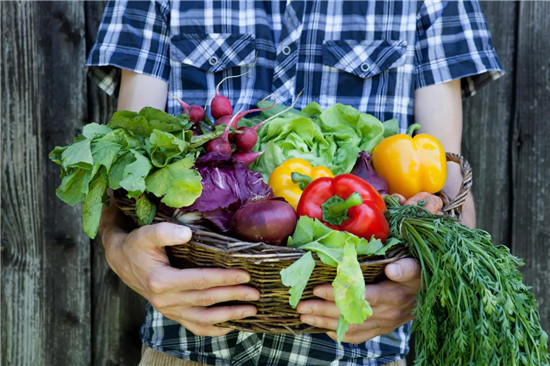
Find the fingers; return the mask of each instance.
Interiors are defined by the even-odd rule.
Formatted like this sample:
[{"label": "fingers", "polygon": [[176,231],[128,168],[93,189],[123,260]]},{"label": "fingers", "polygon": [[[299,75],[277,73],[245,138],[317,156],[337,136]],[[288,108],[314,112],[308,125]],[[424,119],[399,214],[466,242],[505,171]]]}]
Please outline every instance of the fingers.
[{"label": "fingers", "polygon": [[307,301],[303,301],[299,303],[296,309],[298,313],[306,315],[314,314],[312,315],[316,316],[322,316],[334,318],[338,319],[340,315],[340,311],[334,302],[330,301],[316,300],[309,300]]},{"label": "fingers", "polygon": [[419,285],[421,270],[419,264],[412,258],[404,258],[392,263],[388,264],[385,268],[385,273],[388,278],[393,281],[403,283],[408,283],[410,282],[416,284],[417,281]]},{"label": "fingers", "polygon": [[404,205],[406,201],[406,199],[403,195],[396,193],[395,193],[390,196],[397,198],[400,205]]},{"label": "fingers", "polygon": [[233,286],[231,287],[219,287],[205,290],[189,291],[181,292],[168,295],[170,296],[156,295],[151,297],[150,301],[155,308],[160,309],[165,309],[173,307],[190,306],[208,307],[219,303],[233,301],[257,301],[260,297],[259,291],[250,287],[244,286]]},{"label": "fingers", "polygon": [[426,204],[423,207],[427,210],[432,213],[439,213],[443,206],[443,202],[441,198],[437,196],[431,194],[427,192],[420,192],[407,200],[402,204],[407,205],[415,205],[419,203],[427,200]]},{"label": "fingers", "polygon": [[221,328],[214,325],[233,320],[237,320],[256,315],[257,311],[255,307],[248,305],[241,306],[218,306],[209,308],[203,307],[179,308],[174,308],[164,312],[163,315],[181,324],[195,335],[218,336],[226,334],[230,331],[226,328]]},{"label": "fingers", "polygon": [[148,247],[161,247],[182,244],[187,242],[191,239],[192,233],[188,227],[181,225],[164,222],[151,225],[147,225],[135,230],[132,234],[138,237],[141,244]]}]

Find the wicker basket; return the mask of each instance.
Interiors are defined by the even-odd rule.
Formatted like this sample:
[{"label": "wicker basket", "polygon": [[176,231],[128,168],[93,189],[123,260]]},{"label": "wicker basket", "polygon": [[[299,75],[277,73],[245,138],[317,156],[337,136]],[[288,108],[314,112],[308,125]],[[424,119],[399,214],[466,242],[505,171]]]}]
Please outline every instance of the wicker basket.
[{"label": "wicker basket", "polygon": [[[222,268],[236,268],[245,270],[250,273],[251,279],[249,284],[260,291],[261,296],[258,301],[247,302],[257,307],[257,313],[254,317],[226,322],[218,325],[244,331],[277,334],[296,334],[326,332],[325,329],[313,327],[300,321],[300,315],[289,304],[288,288],[281,283],[280,272],[302,256],[305,252],[301,249],[246,242],[224,235],[218,234],[201,227],[191,227],[193,234],[192,239],[187,243],[166,248],[172,266],[179,268],[213,267]],[[391,249],[383,256],[359,256],[358,260],[363,271],[366,283],[375,283],[384,278],[384,269],[386,265],[408,255],[404,247],[398,246]],[[447,153],[447,160],[458,163],[461,167],[464,179],[458,195],[452,202],[445,195],[440,195],[444,203],[443,213],[460,218],[464,200],[471,186],[471,168],[461,155]],[[314,299],[313,288],[318,285],[332,282],[336,274],[336,268],[324,265],[315,254],[316,266],[301,299]],[[115,201],[118,207],[137,222],[135,211],[135,201],[115,195]],[[178,222],[170,217],[158,213],[153,222]]]}]

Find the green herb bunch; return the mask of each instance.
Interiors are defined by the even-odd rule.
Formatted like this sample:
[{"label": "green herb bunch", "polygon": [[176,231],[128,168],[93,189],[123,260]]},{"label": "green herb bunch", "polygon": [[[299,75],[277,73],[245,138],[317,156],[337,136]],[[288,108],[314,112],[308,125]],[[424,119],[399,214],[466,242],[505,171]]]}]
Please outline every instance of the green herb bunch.
[{"label": "green herb bunch", "polygon": [[222,134],[222,128],[195,137],[190,129],[189,117],[184,114],[174,116],[152,107],[146,107],[138,112],[128,111],[116,111],[107,125],[92,123],[85,125],[81,134],[69,146],[57,147],[49,154],[49,159],[60,165],[62,181],[55,194],[65,202],[72,205],[82,202],[83,230],[92,238],[96,237],[103,203],[107,200],[107,188],[125,190],[129,198],[136,198],[136,212],[141,225],[150,224],[156,213],[156,206],[151,199],[158,196],[165,205],[172,207],[179,207],[191,205],[202,192],[201,176],[193,167],[195,159],[203,144]]},{"label": "green herb bunch", "polygon": [[535,299],[529,288],[522,283],[522,276],[517,268],[523,265],[522,260],[512,255],[507,247],[493,244],[491,237],[487,232],[463,226],[451,217],[430,214],[420,206],[399,206],[392,197],[387,197],[388,207],[387,215],[390,226],[390,235],[400,239],[408,248],[411,254],[420,263],[422,275],[422,286],[419,292],[413,327],[415,338],[415,365],[530,365],[548,365],[547,335],[541,327]]}]

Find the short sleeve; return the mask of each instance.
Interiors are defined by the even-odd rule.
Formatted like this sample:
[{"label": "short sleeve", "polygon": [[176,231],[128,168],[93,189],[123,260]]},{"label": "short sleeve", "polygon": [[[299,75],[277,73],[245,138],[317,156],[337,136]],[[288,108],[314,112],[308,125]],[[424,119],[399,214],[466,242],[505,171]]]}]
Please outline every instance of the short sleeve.
[{"label": "short sleeve", "polygon": [[423,87],[462,78],[462,93],[465,97],[473,95],[480,88],[490,81],[499,78],[504,72],[502,66],[493,46],[491,35],[488,29],[484,15],[478,1],[465,0],[453,1],[437,1],[433,0],[424,2],[418,14],[417,21],[416,47],[415,62],[416,88]]},{"label": "short sleeve", "polygon": [[86,63],[88,75],[109,95],[116,94],[118,87],[120,69],[125,69],[159,78],[167,82],[170,74],[169,51],[169,44],[168,4],[154,1],[109,1],[106,6],[101,23],[98,30],[96,42],[90,51]]}]

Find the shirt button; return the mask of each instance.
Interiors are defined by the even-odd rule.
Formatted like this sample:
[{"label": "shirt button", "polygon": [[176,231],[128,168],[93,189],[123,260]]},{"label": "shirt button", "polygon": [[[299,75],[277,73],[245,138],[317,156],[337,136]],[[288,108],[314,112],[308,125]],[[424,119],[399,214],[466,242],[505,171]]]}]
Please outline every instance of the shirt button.
[{"label": "shirt button", "polygon": [[209,63],[210,65],[215,66],[219,61],[217,57],[216,56],[212,56],[211,58],[210,56]]},{"label": "shirt button", "polygon": [[362,63],[360,67],[363,72],[367,72],[369,69],[369,65],[366,63]]},{"label": "shirt button", "polygon": [[291,48],[289,46],[285,46],[282,50],[282,53],[286,56],[288,56],[291,52]]}]

